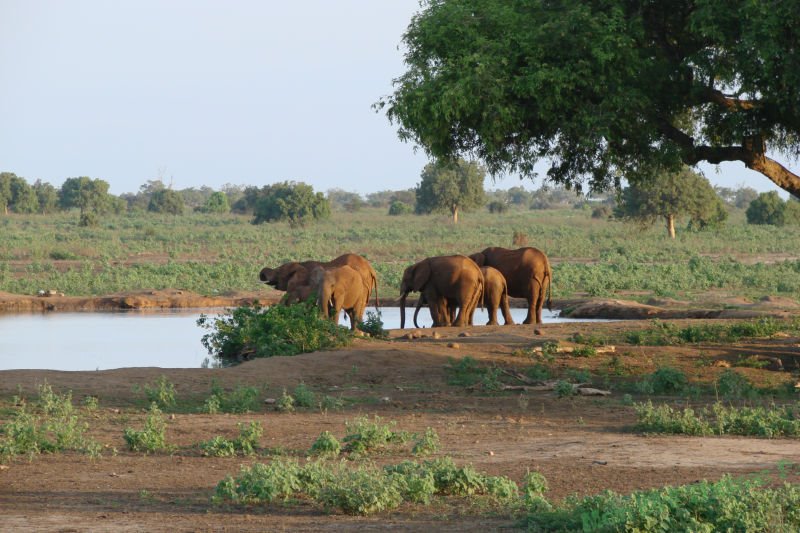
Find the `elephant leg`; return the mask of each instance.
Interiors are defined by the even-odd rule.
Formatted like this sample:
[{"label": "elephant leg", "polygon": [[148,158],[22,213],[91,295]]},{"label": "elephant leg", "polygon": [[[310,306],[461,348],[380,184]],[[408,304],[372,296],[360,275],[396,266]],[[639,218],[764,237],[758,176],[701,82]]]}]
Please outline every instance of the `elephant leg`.
[{"label": "elephant leg", "polygon": [[504,323],[507,325],[513,325],[514,323],[511,313],[510,309],[509,300],[507,295],[503,295],[501,299],[501,306],[502,312],[504,319]]},{"label": "elephant leg", "polygon": [[498,325],[497,316],[498,307],[495,301],[491,301],[487,307],[488,314],[489,318],[487,325]]}]

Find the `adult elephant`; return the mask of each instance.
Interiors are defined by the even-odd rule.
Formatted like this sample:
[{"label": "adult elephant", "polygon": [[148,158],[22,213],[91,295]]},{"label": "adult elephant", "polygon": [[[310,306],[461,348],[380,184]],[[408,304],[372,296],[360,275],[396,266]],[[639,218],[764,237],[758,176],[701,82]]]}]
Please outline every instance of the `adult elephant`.
[{"label": "adult elephant", "polygon": [[336,322],[342,310],[346,312],[350,321],[351,330],[355,331],[357,325],[362,319],[371,288],[363,279],[358,271],[347,265],[324,269],[317,269],[311,274],[310,285],[317,290],[317,305],[320,309],[322,315]]},{"label": "adult elephant", "polygon": [[[506,281],[504,276],[494,267],[480,267],[484,280],[484,287],[482,301],[482,306],[487,309],[489,320],[486,325],[498,325],[497,315],[499,310],[501,311],[506,325],[513,325],[514,321],[511,315]],[[420,328],[417,321],[419,310],[428,303],[424,295],[421,295],[416,305],[413,320],[415,327]],[[446,303],[447,315],[452,323],[454,319],[457,305],[449,299]],[[474,308],[468,319],[469,325],[473,325]]]},{"label": "adult elephant", "polygon": [[462,327],[468,325],[470,316],[479,303],[483,290],[483,277],[479,267],[468,257],[461,255],[441,256],[427,258],[406,268],[403,275],[400,288],[401,320],[401,328],[405,327],[405,302],[410,291],[420,292],[428,303],[430,309],[434,327],[451,325],[449,306],[460,307],[452,325]]},{"label": "adult elephant", "polygon": [[552,273],[548,258],[543,252],[535,248],[529,247],[520,248],[515,250],[498,247],[489,247],[482,251],[471,255],[471,259],[481,266],[491,266],[498,270],[506,279],[508,295],[512,297],[525,298],[528,303],[528,312],[523,324],[537,324],[542,322],[542,308],[545,302],[545,292],[547,296],[547,308],[551,309],[550,289]]},{"label": "adult elephant", "polygon": [[309,286],[312,272],[316,268],[327,269],[347,265],[357,271],[365,282],[370,288],[365,297],[365,308],[369,299],[369,295],[374,287],[375,295],[375,307],[378,308],[378,298],[377,275],[375,271],[367,260],[358,254],[347,253],[327,262],[312,261],[296,262],[288,262],[276,268],[265,267],[260,271],[259,278],[264,283],[282,291],[297,293],[308,292],[301,286]]}]

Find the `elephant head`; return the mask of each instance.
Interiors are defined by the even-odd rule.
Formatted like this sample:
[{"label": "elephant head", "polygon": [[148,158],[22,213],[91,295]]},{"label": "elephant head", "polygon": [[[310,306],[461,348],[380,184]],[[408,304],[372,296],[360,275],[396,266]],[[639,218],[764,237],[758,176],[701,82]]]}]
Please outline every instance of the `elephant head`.
[{"label": "elephant head", "polygon": [[279,267],[274,269],[267,267],[263,268],[259,275],[259,279],[266,284],[283,291],[288,291],[289,281],[298,281],[305,282],[305,280],[292,280],[293,277],[300,276],[304,278],[307,274],[307,270],[302,264],[295,262],[290,262],[284,264]]},{"label": "elephant head", "polygon": [[405,326],[405,310],[406,300],[408,293],[413,291],[418,292],[422,292],[431,275],[431,270],[429,262],[426,259],[406,268],[401,281],[400,290],[401,294],[400,298],[401,316],[401,330]]},{"label": "elephant head", "polygon": [[486,266],[486,257],[482,252],[478,252],[471,255],[468,257],[471,259],[480,267]]}]

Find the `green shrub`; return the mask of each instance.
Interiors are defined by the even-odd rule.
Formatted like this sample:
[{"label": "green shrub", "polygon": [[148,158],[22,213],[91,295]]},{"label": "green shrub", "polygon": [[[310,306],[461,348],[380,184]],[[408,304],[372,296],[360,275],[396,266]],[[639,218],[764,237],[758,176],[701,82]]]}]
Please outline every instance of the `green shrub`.
[{"label": "green shrub", "polygon": [[690,435],[708,435],[713,433],[712,427],[708,421],[697,415],[693,409],[687,407],[681,411],[676,411],[666,404],[655,406],[649,401],[643,404],[634,404],[637,417],[636,429],[644,432],[651,433],[685,434]]},{"label": "green shrub", "polygon": [[317,406],[316,394],[302,382],[296,386],[291,395],[294,400],[294,404],[298,407],[309,408]]},{"label": "green shrub", "polygon": [[132,428],[126,428],[124,431],[124,439],[131,451],[142,451],[146,453],[160,451],[169,449],[166,440],[166,423],[162,415],[162,412],[155,403],[152,402],[142,430],[136,430]]},{"label": "green shrub", "polygon": [[373,338],[384,339],[388,338],[388,331],[384,329],[384,324],[381,318],[381,313],[379,312],[366,311],[366,319],[358,325],[358,330],[359,329]]},{"label": "green shrub", "polygon": [[326,509],[338,509],[347,514],[354,515],[366,515],[394,508],[400,505],[403,499],[397,483],[391,476],[387,476],[382,471],[361,467],[354,470],[345,470],[331,482],[327,483],[321,487],[317,500],[324,505]]},{"label": "green shrub", "polygon": [[210,397],[206,399],[201,410],[209,414],[224,413],[228,413],[239,414],[254,411],[258,407],[259,393],[258,387],[238,385],[230,392],[226,392],[216,381],[212,381],[211,392]]},{"label": "green shrub", "polygon": [[736,399],[751,398],[757,396],[758,392],[749,380],[743,375],[731,369],[727,369],[716,379],[715,386],[718,394],[727,399]]},{"label": "green shrub", "polygon": [[236,449],[234,444],[232,441],[228,440],[221,436],[215,436],[213,439],[200,443],[200,447],[205,456],[220,457],[231,457],[236,455]]},{"label": "green shrub", "polygon": [[481,379],[485,371],[479,367],[476,360],[472,356],[467,356],[457,361],[452,358],[448,358],[448,366],[446,367],[448,372],[448,384],[458,386],[468,387],[476,385]]},{"label": "green shrub", "polygon": [[156,403],[162,409],[168,409],[174,407],[176,403],[176,391],[175,386],[165,375],[161,375],[153,384],[144,384],[143,389],[149,403]]},{"label": "green shrub", "polygon": [[437,491],[435,479],[432,470],[415,462],[409,461],[405,461],[395,465],[391,465],[384,467],[384,471],[395,481],[404,500],[416,503],[428,504]]},{"label": "green shrub", "polygon": [[5,462],[19,455],[27,455],[31,457],[40,453],[54,453],[69,450],[74,450],[98,457],[101,448],[99,444],[85,436],[89,425],[82,420],[73,405],[71,392],[60,394],[55,393],[49,384],[45,383],[38,387],[38,398],[30,406],[21,398],[15,398],[16,409],[9,421],[0,426],[0,462]]},{"label": "green shrub", "polygon": [[337,439],[329,431],[323,431],[313,444],[309,452],[311,455],[324,456],[329,456],[334,457],[339,455],[341,451],[341,445]]},{"label": "green shrub", "polygon": [[663,367],[658,369],[639,383],[638,388],[642,393],[649,394],[671,394],[683,392],[688,387],[688,380],[685,374],[679,370],[669,367]]},{"label": "green shrub", "polygon": [[349,330],[321,317],[316,307],[307,303],[299,303],[290,306],[276,305],[265,309],[259,306],[235,308],[214,319],[201,315],[197,322],[200,327],[212,331],[202,336],[201,343],[222,367],[257,357],[268,357],[280,355],[291,355],[335,348],[349,344],[353,338]]},{"label": "green shrub", "polygon": [[287,393],[286,389],[284,389],[281,396],[277,401],[275,405],[277,410],[284,413],[293,412],[295,411],[295,398]]},{"label": "green shrub", "polygon": [[525,525],[529,530],[538,531],[784,531],[797,531],[800,527],[800,486],[787,483],[774,488],[759,480],[735,480],[726,475],[718,482],[702,481],[683,486],[662,488],[635,492],[627,496],[621,496],[610,491],[582,498],[569,498],[551,510],[541,506],[539,501],[531,502]]},{"label": "green shrub", "polygon": [[342,441],[345,443],[345,451],[354,455],[361,455],[372,452],[385,447],[390,444],[404,442],[408,439],[408,435],[403,432],[395,432],[392,428],[397,424],[393,421],[387,424],[382,423],[381,417],[376,415],[371,422],[368,416],[358,417],[351,422],[345,422],[347,434]]},{"label": "green shrub", "polygon": [[556,384],[554,390],[555,393],[558,398],[573,397],[576,393],[575,387],[569,381],[559,380]]},{"label": "green shrub", "polygon": [[229,501],[233,503],[268,503],[281,499],[285,501],[301,490],[302,487],[299,476],[301,470],[296,461],[276,458],[269,464],[257,463],[250,466],[242,466],[237,477],[228,476],[217,484],[214,500],[218,502]]},{"label": "green shrub", "polygon": [[416,456],[427,455],[437,452],[440,446],[440,440],[438,434],[434,429],[428,427],[423,435],[418,437],[412,449],[412,454]]}]

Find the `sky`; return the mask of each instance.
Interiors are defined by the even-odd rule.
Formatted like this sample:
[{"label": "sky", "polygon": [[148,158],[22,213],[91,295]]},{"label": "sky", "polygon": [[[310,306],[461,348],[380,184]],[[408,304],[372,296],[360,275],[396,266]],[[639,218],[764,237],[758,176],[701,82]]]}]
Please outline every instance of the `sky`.
[{"label": "sky", "polygon": [[[336,188],[363,193],[415,187],[428,157],[397,138],[397,127],[371,106],[392,91],[392,81],[403,73],[402,35],[419,7],[418,0],[0,0],[0,171],[13,172],[33,183],[37,178],[59,187],[69,177],[87,176],[107,181],[113,194],[135,192],[149,180],[160,179],[175,189],[208,186],[216,190],[227,184],[260,186],[282,181],[302,181],[321,191]],[[728,187],[749,186],[761,191],[778,190],[766,178],[737,163],[700,167],[712,183]],[[502,175],[485,183],[487,190],[522,185],[532,190],[542,183]]]}]

